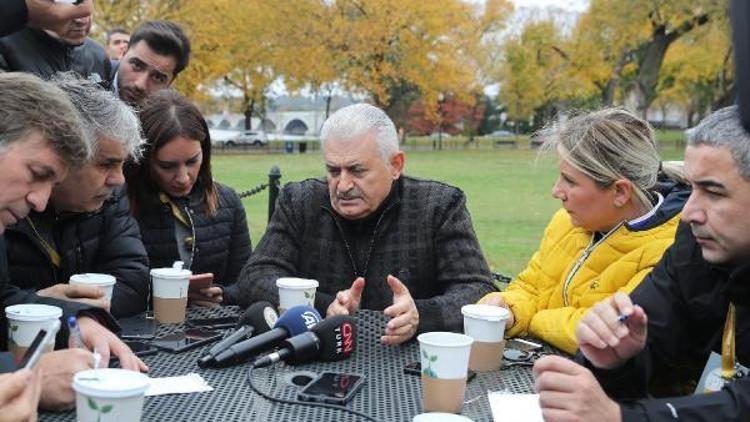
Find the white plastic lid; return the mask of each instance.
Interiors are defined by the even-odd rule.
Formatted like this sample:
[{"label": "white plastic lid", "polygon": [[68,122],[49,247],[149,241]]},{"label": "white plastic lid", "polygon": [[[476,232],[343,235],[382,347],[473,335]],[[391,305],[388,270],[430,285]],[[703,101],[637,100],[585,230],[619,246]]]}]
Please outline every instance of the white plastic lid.
[{"label": "white plastic lid", "polygon": [[60,318],[62,316],[63,312],[61,308],[55,306],[39,304],[21,304],[17,305],[9,306],[5,308],[6,318],[18,321],[34,322]]},{"label": "white plastic lid", "polygon": [[463,315],[471,318],[489,321],[503,321],[508,319],[510,315],[510,311],[507,309],[502,307],[483,304],[468,304],[470,305],[465,305],[460,309]]},{"label": "white plastic lid", "polygon": [[472,419],[464,416],[450,413],[431,412],[429,413],[424,413],[416,415],[411,421],[415,422],[472,422]]},{"label": "white plastic lid", "polygon": [[76,274],[70,277],[70,281],[79,284],[83,284],[101,286],[107,286],[114,285],[116,281],[115,277],[108,274],[94,273],[84,273],[82,274]]},{"label": "white plastic lid", "polygon": [[319,286],[319,282],[317,280],[311,279],[298,278],[290,277],[277,278],[276,283],[277,287],[281,288],[290,289],[305,289],[316,288]]},{"label": "white plastic lid", "polygon": [[472,337],[462,334],[450,332],[429,332],[420,334],[417,338],[419,343],[431,346],[444,347],[466,347],[471,345],[474,341]]},{"label": "white plastic lid", "polygon": [[72,386],[75,391],[87,396],[102,398],[125,398],[143,395],[150,385],[150,377],[138,372],[116,368],[103,368],[86,370],[76,373],[74,377]]},{"label": "white plastic lid", "polygon": [[188,278],[193,274],[190,270],[171,268],[158,268],[150,270],[150,275],[153,277],[158,277],[162,279],[178,279],[180,280]]}]

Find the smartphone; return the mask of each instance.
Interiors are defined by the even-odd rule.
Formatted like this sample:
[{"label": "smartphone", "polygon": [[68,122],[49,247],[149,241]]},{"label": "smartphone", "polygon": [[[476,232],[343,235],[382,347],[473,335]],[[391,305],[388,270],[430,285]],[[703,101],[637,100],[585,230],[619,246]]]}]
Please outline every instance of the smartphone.
[{"label": "smartphone", "polygon": [[[417,375],[417,376],[421,375],[421,361],[416,361],[408,364],[404,366],[404,374]],[[468,368],[467,373],[467,383],[474,379],[476,375],[476,372]]]},{"label": "smartphone", "polygon": [[202,329],[200,328],[191,328],[184,331],[171,334],[152,341],[152,345],[160,349],[176,353],[186,351],[217,340],[222,339],[222,332]]},{"label": "smartphone", "polygon": [[40,329],[27,350],[18,363],[17,367],[24,369],[31,369],[36,363],[44,352],[45,351],[45,347],[52,339],[56,332],[56,330],[52,330]]},{"label": "smartphone", "polygon": [[157,325],[155,319],[152,317],[148,318],[144,314],[121,319],[117,321],[121,328],[120,337],[124,339],[147,340],[155,338]]},{"label": "smartphone", "polygon": [[201,294],[200,290],[206,288],[211,287],[213,282],[214,277],[213,273],[203,273],[201,274],[196,274],[190,277],[189,288],[189,293],[197,294]]},{"label": "smartphone", "polygon": [[193,327],[197,327],[216,330],[217,329],[224,329],[231,328],[235,327],[239,319],[239,316],[228,316],[226,317],[205,318],[201,318],[191,319],[187,320],[187,324]]},{"label": "smartphone", "polygon": [[304,387],[298,394],[298,399],[302,401],[307,401],[325,403],[340,405],[344,405],[354,396],[364,383],[364,375],[346,373],[324,372]]},{"label": "smartphone", "polygon": [[131,351],[137,356],[146,356],[156,354],[159,350],[149,343],[141,341],[133,341],[127,340],[123,342],[131,349]]},{"label": "smartphone", "polygon": [[524,352],[530,352],[540,350],[543,348],[543,345],[530,341],[522,339],[516,338],[507,340],[505,348],[508,348],[518,350]]}]

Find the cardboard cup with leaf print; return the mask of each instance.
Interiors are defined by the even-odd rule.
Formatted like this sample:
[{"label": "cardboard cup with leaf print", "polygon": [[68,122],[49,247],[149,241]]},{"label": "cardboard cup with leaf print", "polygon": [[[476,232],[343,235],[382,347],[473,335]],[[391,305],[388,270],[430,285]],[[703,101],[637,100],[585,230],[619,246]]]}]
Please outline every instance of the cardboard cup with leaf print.
[{"label": "cardboard cup with leaf print", "polygon": [[140,421],[143,407],[144,395],[150,384],[149,377],[138,372],[114,368],[104,368],[87,370],[76,373],[73,379],[73,388],[76,392],[76,412],[78,421],[119,422],[135,422]]},{"label": "cardboard cup with leaf print", "polygon": [[504,338],[505,325],[510,315],[510,311],[505,308],[481,304],[467,304],[460,309],[464,317],[464,333],[474,339],[471,349],[471,355],[469,365],[470,369],[481,372],[498,370],[501,366],[505,343]]},{"label": "cardboard cup with leaf print", "polygon": [[[6,307],[5,312],[8,323],[8,349],[12,353],[16,359],[20,359],[27,351],[36,336],[41,329],[54,331],[55,333],[59,330],[60,324],[59,320],[62,316],[63,312],[61,308],[55,306],[40,304],[21,304]],[[50,341],[45,347],[45,352],[53,351],[56,336],[52,336]]]},{"label": "cardboard cup with leaf print", "polygon": [[319,285],[318,281],[313,279],[296,278],[292,277],[283,277],[276,280],[276,284],[279,290],[279,314],[281,315],[287,310],[294,306],[303,305],[314,307],[316,290]]},{"label": "cardboard cup with leaf print", "polygon": [[430,332],[421,334],[417,337],[420,347],[420,351],[423,410],[427,412],[440,412],[459,413],[463,407],[469,359],[473,338],[466,335],[448,332]]}]

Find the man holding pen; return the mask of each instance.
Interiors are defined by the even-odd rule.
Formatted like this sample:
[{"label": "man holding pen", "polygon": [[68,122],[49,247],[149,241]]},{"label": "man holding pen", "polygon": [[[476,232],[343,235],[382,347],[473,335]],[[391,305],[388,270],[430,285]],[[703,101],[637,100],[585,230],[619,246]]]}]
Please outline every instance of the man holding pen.
[{"label": "man holding pen", "polygon": [[[122,367],[135,370],[147,368],[116,336],[99,323],[99,319],[106,323],[109,317],[107,313],[85,305],[36,296],[33,292],[23,291],[8,283],[5,241],[2,235],[7,225],[14,224],[32,209],[43,210],[46,206],[53,185],[63,179],[69,167],[78,167],[91,155],[91,148],[81,130],[79,118],[69,99],[60,89],[29,74],[5,73],[0,75],[0,134],[0,288],[3,294],[3,306],[18,303],[44,303],[65,308],[78,316],[82,343],[88,348],[99,351],[103,356],[103,366],[107,363],[110,353],[118,356]],[[76,372],[93,366],[93,355],[85,349],[69,349],[45,354],[37,364],[34,371],[23,370],[0,375],[0,417],[4,420],[21,421],[35,419],[37,405],[47,409],[63,409],[73,406],[74,396],[71,386],[72,375]],[[12,371],[16,368],[8,353],[0,353],[0,372]]]}]

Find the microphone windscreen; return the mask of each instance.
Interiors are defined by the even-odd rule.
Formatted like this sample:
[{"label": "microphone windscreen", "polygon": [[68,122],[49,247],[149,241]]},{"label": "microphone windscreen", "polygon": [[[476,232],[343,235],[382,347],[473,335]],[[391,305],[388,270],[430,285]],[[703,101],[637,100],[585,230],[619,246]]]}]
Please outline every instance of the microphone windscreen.
[{"label": "microphone windscreen", "polygon": [[274,327],[278,320],[278,316],[271,303],[264,301],[253,303],[244,313],[243,313],[238,322],[238,326],[247,325],[254,327],[254,335],[260,334],[268,331]]},{"label": "microphone windscreen", "polygon": [[355,321],[351,316],[343,315],[337,315],[325,319],[310,330],[317,335],[320,340],[320,359],[323,361],[336,361],[348,358],[354,351],[356,343],[356,337],[357,331]]},{"label": "microphone windscreen", "polygon": [[289,334],[290,337],[307,331],[321,321],[321,316],[314,308],[304,305],[299,305],[290,308],[279,318],[274,327],[285,329]]}]

